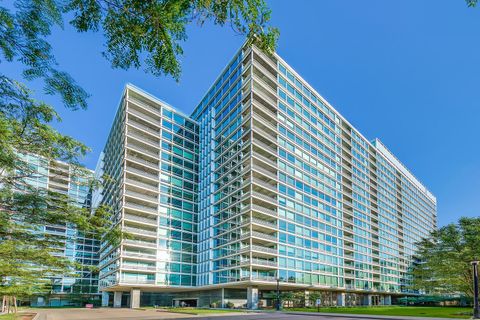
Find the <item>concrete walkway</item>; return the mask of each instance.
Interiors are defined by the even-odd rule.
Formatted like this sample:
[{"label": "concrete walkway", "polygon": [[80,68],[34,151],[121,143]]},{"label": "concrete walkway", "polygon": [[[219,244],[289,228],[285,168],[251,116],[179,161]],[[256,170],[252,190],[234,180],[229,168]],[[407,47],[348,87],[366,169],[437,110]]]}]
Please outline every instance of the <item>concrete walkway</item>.
[{"label": "concrete walkway", "polygon": [[[281,312],[284,314],[298,315],[307,316],[319,316],[333,318],[342,318],[365,319],[379,319],[386,320],[384,319],[395,320],[446,320],[446,318],[423,317],[403,316],[374,315],[363,314],[329,313],[305,312]],[[447,318],[455,320],[457,318]],[[466,320],[462,319],[458,318],[458,320]]]},{"label": "concrete walkway", "polygon": [[190,315],[166,312],[160,312],[156,310],[141,310],[118,308],[104,308],[92,309],[70,308],[61,308],[57,309],[35,309],[31,311],[39,313],[35,320],[113,320],[146,320],[169,319],[185,318],[193,316]]}]

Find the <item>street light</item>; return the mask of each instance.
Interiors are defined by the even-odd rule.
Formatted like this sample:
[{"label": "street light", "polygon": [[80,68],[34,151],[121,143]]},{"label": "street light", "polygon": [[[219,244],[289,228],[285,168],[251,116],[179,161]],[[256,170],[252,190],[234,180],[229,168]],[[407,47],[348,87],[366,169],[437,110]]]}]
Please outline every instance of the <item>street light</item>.
[{"label": "street light", "polygon": [[479,295],[478,271],[478,267],[479,263],[478,259],[471,262],[471,263],[473,267],[473,271],[474,289],[474,307],[473,318],[476,319],[480,319]]}]

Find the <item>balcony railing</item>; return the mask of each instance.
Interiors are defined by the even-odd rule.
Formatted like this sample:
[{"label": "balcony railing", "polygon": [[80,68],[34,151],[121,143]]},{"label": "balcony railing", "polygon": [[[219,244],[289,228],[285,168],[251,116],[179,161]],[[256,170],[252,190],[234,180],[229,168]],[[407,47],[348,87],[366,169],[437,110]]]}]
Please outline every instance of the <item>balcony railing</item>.
[{"label": "balcony railing", "polygon": [[132,137],[142,142],[147,142],[154,147],[160,148],[159,147],[159,142],[158,140],[154,140],[152,139],[146,135],[140,134],[131,130],[129,130],[128,132],[127,130],[127,135]]},{"label": "balcony railing", "polygon": [[263,137],[271,141],[277,141],[277,137],[274,135],[270,133],[268,133],[264,130],[259,127],[260,126],[254,125],[253,127],[253,131],[258,133]]},{"label": "balcony railing", "polygon": [[138,270],[143,271],[151,271],[155,272],[156,271],[156,267],[154,266],[147,266],[139,265],[123,264],[122,267],[122,269]]},{"label": "balcony railing", "polygon": [[128,113],[132,114],[142,119],[153,123],[157,125],[160,125],[160,120],[158,119],[156,119],[148,115],[131,108],[129,108],[127,109]]},{"label": "balcony railing", "polygon": [[257,152],[255,152],[254,151],[253,156],[260,159],[264,162],[265,162],[269,165],[275,168],[277,168],[277,164],[276,160],[273,160],[262,155]]},{"label": "balcony railing", "polygon": [[[268,145],[257,139],[253,138],[252,140],[253,144],[257,145],[263,149],[268,151],[274,154],[275,155],[277,155],[276,147],[274,146]],[[278,140],[274,139],[272,141],[276,142]]]},{"label": "balcony railing", "polygon": [[137,192],[129,190],[126,190],[125,193],[128,196],[130,196],[153,202],[158,203],[158,197],[154,196],[148,196],[144,194]]},{"label": "balcony railing", "polygon": [[127,153],[127,160],[134,161],[140,163],[149,167],[150,168],[157,170],[159,170],[159,164],[154,162],[149,161],[139,157],[137,157]]},{"label": "balcony railing", "polygon": [[147,148],[132,144],[133,143],[127,143],[127,148],[136,151],[140,153],[147,154],[153,157],[159,158],[159,153],[157,152],[152,151],[148,149]]},{"label": "balcony railing", "polygon": [[252,265],[250,264],[272,267],[277,267],[277,262],[275,261],[265,260],[263,259],[254,258],[250,259],[243,260],[239,263],[242,265]]},{"label": "balcony railing", "polygon": [[157,246],[157,244],[155,243],[145,241],[130,239],[124,239],[123,242],[124,244],[131,245],[141,246],[145,247],[156,248]]},{"label": "balcony railing", "polygon": [[277,278],[273,276],[269,276],[255,275],[251,275],[251,277],[244,277],[240,279],[243,280],[256,280],[263,281],[276,282],[277,280]]},{"label": "balcony railing", "polygon": [[127,167],[126,170],[129,172],[135,173],[149,178],[158,180],[158,174],[149,173],[149,172],[142,170],[136,169],[131,167]]},{"label": "balcony railing", "polygon": [[155,280],[143,279],[136,279],[124,278],[119,282],[123,283],[134,284],[155,284]]},{"label": "balcony railing", "polygon": [[125,226],[123,229],[125,230],[123,231],[135,233],[142,235],[154,236],[155,237],[157,236],[157,232],[147,230],[133,227]]},{"label": "balcony railing", "polygon": [[160,132],[156,130],[142,124],[137,122],[134,120],[129,119],[127,122],[127,124],[132,126],[141,129],[154,135],[159,136]]},{"label": "balcony railing", "polygon": [[132,203],[128,202],[125,202],[125,208],[130,208],[139,210],[150,213],[155,214],[159,213],[157,212],[159,211],[155,208],[150,207],[142,205]]},{"label": "balcony railing", "polygon": [[277,199],[273,197],[265,195],[255,191],[252,191],[251,195],[254,197],[256,197],[263,200],[272,202],[276,203],[277,201]]},{"label": "balcony railing", "polygon": [[135,221],[140,222],[148,223],[150,224],[157,225],[157,221],[156,220],[147,218],[134,215],[129,214],[125,214],[124,217],[126,219]]},{"label": "balcony railing", "polygon": [[263,181],[263,180],[256,178],[253,178],[249,179],[252,183],[258,186],[260,186],[266,189],[276,193],[278,190],[277,191],[277,186],[275,186]]},{"label": "balcony railing", "polygon": [[274,255],[278,254],[278,253],[277,249],[267,247],[256,245],[253,245],[249,246],[249,249],[253,250],[251,251],[256,251],[265,253],[274,254]]},{"label": "balcony railing", "polygon": [[140,100],[130,96],[129,98],[128,96],[128,100],[134,104],[150,111],[159,116],[160,116],[160,109],[158,108],[153,107],[149,105],[144,102],[140,101]]},{"label": "balcony railing", "polygon": [[141,252],[137,252],[123,251],[122,254],[122,256],[130,257],[141,258],[156,259],[156,255],[152,254],[145,253]]},{"label": "balcony railing", "polygon": [[242,233],[241,239],[252,237],[260,238],[261,239],[270,241],[275,242],[277,241],[277,238],[278,237],[267,234],[256,231],[251,231],[253,232],[247,232],[243,234]]},{"label": "balcony railing", "polygon": [[144,183],[133,179],[127,178],[125,179],[126,183],[131,184],[131,185],[140,187],[153,191],[158,192],[158,186],[154,186],[146,183]]}]

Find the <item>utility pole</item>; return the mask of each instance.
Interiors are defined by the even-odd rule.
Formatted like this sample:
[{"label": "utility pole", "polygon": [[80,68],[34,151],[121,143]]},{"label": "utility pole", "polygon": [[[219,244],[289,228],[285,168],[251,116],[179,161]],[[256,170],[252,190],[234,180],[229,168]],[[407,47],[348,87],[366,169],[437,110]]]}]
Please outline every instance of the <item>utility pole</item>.
[{"label": "utility pole", "polygon": [[280,298],[279,281],[280,281],[279,277],[277,277],[276,282],[276,301],[277,299],[276,304],[276,310],[279,311],[280,311]]},{"label": "utility pole", "polygon": [[478,267],[479,263],[478,259],[471,262],[471,263],[473,267],[474,295],[474,302],[473,319],[480,319],[479,295],[478,271]]}]

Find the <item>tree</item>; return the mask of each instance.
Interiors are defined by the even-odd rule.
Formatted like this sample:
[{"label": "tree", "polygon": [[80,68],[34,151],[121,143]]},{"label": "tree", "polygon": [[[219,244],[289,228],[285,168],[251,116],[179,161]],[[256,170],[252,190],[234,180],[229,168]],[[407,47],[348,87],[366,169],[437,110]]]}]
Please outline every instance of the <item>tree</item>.
[{"label": "tree", "polygon": [[418,256],[419,262],[414,265],[411,272],[413,289],[422,290],[432,294],[446,294],[461,293],[469,297],[473,297],[473,279],[471,261],[479,258],[480,254],[479,250],[480,246],[480,218],[471,218],[463,217],[455,224],[450,224],[432,232],[429,238],[424,239],[418,243]]},{"label": "tree", "polygon": [[[181,70],[179,58],[183,52],[180,43],[187,39],[186,25],[195,22],[201,25],[209,20],[220,26],[229,25],[238,33],[246,36],[249,43],[254,43],[268,53],[274,50],[278,30],[268,26],[270,12],[263,0],[234,1],[195,0],[15,0],[8,6],[0,5],[0,64],[16,61],[23,65],[22,75],[23,81],[42,81],[45,94],[58,95],[66,108],[71,110],[86,109],[88,95],[67,72],[59,70],[48,39],[54,26],[63,27],[63,19],[67,16],[75,29],[80,32],[103,32],[105,39],[105,50],[103,54],[111,63],[112,67],[125,69],[145,67],[146,71],[156,75],[169,75],[178,81]],[[79,174],[85,173],[80,160],[90,150],[83,143],[54,129],[51,124],[61,120],[54,107],[32,98],[32,92],[20,81],[0,73],[0,293],[7,296],[10,302],[17,296],[24,296],[48,290],[48,277],[73,270],[74,266],[68,260],[57,257],[52,250],[60,240],[40,232],[42,226],[49,223],[72,224],[83,232],[106,235],[104,240],[117,242],[121,234],[113,227],[109,208],[100,207],[92,215],[87,208],[80,207],[71,199],[61,194],[32,189],[24,180],[37,174],[21,156],[34,153],[46,161],[61,160],[76,168]],[[18,186],[24,187],[24,192],[18,192]]]},{"label": "tree", "polygon": [[313,291],[309,292],[309,297],[308,295],[309,301],[309,306],[316,306],[316,304],[317,300],[322,298],[322,295],[317,291]]},{"label": "tree", "polygon": [[478,1],[479,0],[465,0],[469,8],[470,7],[475,7],[477,5]]}]

